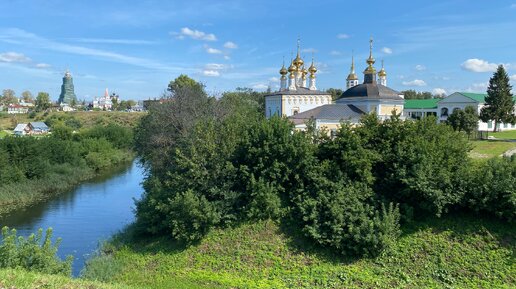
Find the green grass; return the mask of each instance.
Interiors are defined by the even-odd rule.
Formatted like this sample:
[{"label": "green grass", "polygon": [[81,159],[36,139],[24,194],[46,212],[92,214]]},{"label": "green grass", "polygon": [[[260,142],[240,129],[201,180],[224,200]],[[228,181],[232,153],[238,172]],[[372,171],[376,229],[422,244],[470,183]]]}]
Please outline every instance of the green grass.
[{"label": "green grass", "polygon": [[129,288],[128,286],[112,285],[98,282],[73,279],[56,275],[49,275],[29,272],[19,269],[0,269],[0,288],[19,289],[50,288],[77,289],[108,289]]},{"label": "green grass", "polygon": [[140,288],[448,288],[514,288],[516,284],[516,263],[514,259],[516,244],[516,227],[497,220],[467,215],[455,215],[423,222],[419,222],[404,226],[404,232],[393,248],[381,256],[373,259],[361,258],[346,258],[313,246],[298,234],[286,234],[278,225],[269,221],[243,225],[237,228],[214,230],[199,244],[186,248],[166,238],[137,238],[130,228],[103,247],[103,254],[90,262],[83,277],[133,286]]},{"label": "green grass", "polygon": [[505,139],[516,140],[516,130],[509,130],[511,131],[506,131],[493,133],[489,133],[490,136],[494,136],[496,138],[501,139]]},{"label": "green grass", "polygon": [[472,158],[489,158],[498,156],[502,154],[508,150],[516,148],[516,142],[512,142],[492,140],[482,140],[478,141],[472,141],[473,146],[473,150],[469,153]]}]

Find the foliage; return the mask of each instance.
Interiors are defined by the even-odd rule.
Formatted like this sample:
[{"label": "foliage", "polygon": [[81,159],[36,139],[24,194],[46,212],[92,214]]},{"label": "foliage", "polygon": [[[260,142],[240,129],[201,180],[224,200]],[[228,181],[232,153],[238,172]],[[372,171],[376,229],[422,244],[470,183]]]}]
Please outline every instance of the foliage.
[{"label": "foliage", "polygon": [[336,88],[330,88],[325,91],[330,94],[331,94],[332,98],[332,100],[336,100],[337,99],[342,95],[343,91],[342,89]]},{"label": "foliage", "polygon": [[38,94],[35,101],[35,107],[37,111],[44,111],[50,108],[51,107],[51,103],[49,94],[46,92],[38,92]]},{"label": "foliage", "polygon": [[511,221],[516,220],[516,156],[511,158],[493,158],[485,162],[477,164],[471,167],[469,174],[464,176],[468,181],[467,193],[464,198],[464,205],[476,211],[485,211],[504,219]]},{"label": "foliage", "polygon": [[213,229],[199,244],[185,248],[181,243],[174,242],[167,238],[136,235],[131,227],[102,247],[100,257],[90,259],[82,276],[91,280],[102,280],[139,288],[380,288],[512,288],[516,285],[514,259],[516,226],[477,214],[454,214],[440,218],[433,218],[404,225],[402,234],[390,250],[375,258],[357,258],[335,254],[334,250],[315,246],[311,240],[290,232],[289,227],[281,226],[271,221],[250,222],[234,228]]},{"label": "foliage", "polygon": [[509,82],[509,77],[506,72],[503,65],[499,65],[497,70],[490,79],[487,93],[488,95],[485,100],[485,106],[481,108],[480,118],[483,122],[494,121],[493,131],[496,132],[500,123],[507,123],[516,124],[516,117],[514,109],[515,101],[511,92],[512,87]]},{"label": "foliage", "polygon": [[68,256],[65,261],[60,260],[56,255],[61,240],[57,239],[56,243],[52,245],[52,229],[48,228],[44,237],[42,228],[38,230],[37,234],[31,234],[28,238],[18,237],[15,229],[9,230],[9,227],[2,227],[2,241],[0,244],[0,268],[23,268],[28,270],[51,274],[71,275],[72,256]]},{"label": "foliage", "polygon": [[477,130],[478,126],[478,117],[477,112],[473,106],[467,106],[464,110],[458,109],[454,110],[449,116],[445,122],[450,125],[456,131],[463,131],[467,134],[469,138],[473,132]]},{"label": "foliage", "polygon": [[204,85],[187,76],[187,75],[182,74],[175,79],[176,80],[170,81],[170,82],[167,89],[171,94],[172,97],[175,97],[177,93],[178,93],[183,90],[187,89],[193,91],[191,92],[201,93],[205,94],[204,89]]},{"label": "foliage", "polygon": [[[433,96],[431,92],[420,92],[413,90],[405,90],[400,93],[404,95],[404,99],[430,99],[435,97]],[[435,96],[436,97],[443,97],[441,96]]]},{"label": "foliage", "polygon": [[32,93],[29,91],[27,90],[22,92],[22,98],[24,102],[30,103],[34,101],[34,99]]},{"label": "foliage", "polygon": [[0,104],[8,105],[11,104],[16,104],[19,102],[13,89],[4,89],[1,96],[0,97]]}]

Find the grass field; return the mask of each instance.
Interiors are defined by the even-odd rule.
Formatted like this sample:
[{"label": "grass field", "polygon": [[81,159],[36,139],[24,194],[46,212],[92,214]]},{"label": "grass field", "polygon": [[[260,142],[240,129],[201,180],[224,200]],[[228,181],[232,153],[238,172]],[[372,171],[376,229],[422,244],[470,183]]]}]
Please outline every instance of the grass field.
[{"label": "grass field", "polygon": [[514,288],[516,284],[516,263],[514,263],[516,227],[497,220],[487,219],[480,216],[456,215],[424,222],[416,222],[404,227],[403,235],[390,251],[375,259],[346,258],[312,245],[297,234],[287,234],[277,225],[270,221],[243,225],[237,228],[213,231],[199,244],[186,248],[165,238],[147,239],[142,240],[133,238],[129,229],[111,244],[104,245],[105,253],[91,262],[84,273],[84,277],[142,288]]},{"label": "grass field", "polygon": [[489,133],[490,136],[493,136],[498,139],[505,139],[516,140],[516,130],[511,130],[513,131],[506,131],[493,133]]},{"label": "grass field", "polygon": [[502,154],[508,150],[516,148],[516,142],[501,141],[491,140],[482,140],[478,141],[472,141],[473,146],[473,150],[469,153],[472,158],[489,158],[498,156]]},{"label": "grass field", "polygon": [[81,111],[83,112],[53,112],[46,114],[42,112],[38,113],[34,118],[29,118],[29,114],[22,114],[10,115],[3,113],[0,116],[0,131],[5,129],[12,130],[19,123],[27,123],[33,121],[44,121],[52,116],[73,117],[77,119],[81,122],[82,126],[87,128],[97,124],[106,124],[113,123],[125,126],[135,126],[137,122],[145,113],[143,112],[113,112],[95,111],[87,112]]}]

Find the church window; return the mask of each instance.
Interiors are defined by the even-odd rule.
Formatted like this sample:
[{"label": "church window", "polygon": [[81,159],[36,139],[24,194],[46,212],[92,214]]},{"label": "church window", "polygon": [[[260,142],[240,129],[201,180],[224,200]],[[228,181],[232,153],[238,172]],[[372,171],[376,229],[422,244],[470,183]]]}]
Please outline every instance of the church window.
[{"label": "church window", "polygon": [[448,108],[442,108],[441,111],[441,116],[448,116]]},{"label": "church window", "polygon": [[295,115],[297,115],[299,112],[299,107],[294,107],[292,110],[292,114]]},{"label": "church window", "polygon": [[493,123],[494,122],[490,121],[488,123],[488,128],[492,128],[493,127]]}]

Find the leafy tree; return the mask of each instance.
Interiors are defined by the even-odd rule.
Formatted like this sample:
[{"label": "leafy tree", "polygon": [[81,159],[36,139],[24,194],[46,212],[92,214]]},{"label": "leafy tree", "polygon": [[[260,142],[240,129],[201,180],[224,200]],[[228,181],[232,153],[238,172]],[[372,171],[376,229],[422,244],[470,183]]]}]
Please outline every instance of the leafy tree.
[{"label": "leafy tree", "polygon": [[31,92],[27,90],[28,91],[23,91],[22,94],[22,98],[24,102],[28,103],[32,103],[34,100],[33,96]]},{"label": "leafy tree", "polygon": [[487,93],[488,95],[485,100],[485,106],[481,108],[480,118],[483,122],[494,121],[493,132],[496,132],[500,123],[509,123],[513,124],[516,123],[516,118],[514,110],[515,101],[511,92],[512,87],[509,82],[509,78],[503,66],[504,65],[499,65],[496,71],[490,79]]},{"label": "leafy tree", "polygon": [[325,91],[330,94],[331,94],[332,98],[332,100],[334,100],[338,99],[343,92],[343,90],[338,88],[330,88]]},{"label": "leafy tree", "polygon": [[418,92],[414,90],[406,90],[401,92],[404,96],[405,99],[429,99],[433,98],[433,96],[431,92]]},{"label": "leafy tree", "polygon": [[463,110],[458,109],[453,111],[448,118],[446,122],[456,131],[463,131],[467,134],[469,138],[473,132],[477,130],[478,126],[478,117],[476,109],[472,106],[468,106]]},{"label": "leafy tree", "polygon": [[49,109],[51,106],[50,97],[48,93],[44,92],[39,92],[36,98],[35,105],[37,111],[43,111]]},{"label": "leafy tree", "polygon": [[187,75],[182,74],[169,83],[167,90],[172,93],[171,94],[172,98],[173,97],[180,91],[186,89],[193,90],[191,91],[203,92],[204,94],[204,85],[187,76]]},{"label": "leafy tree", "polygon": [[14,90],[10,89],[4,89],[2,95],[2,96],[0,99],[2,104],[8,105],[9,104],[14,104],[18,103],[18,99],[15,94]]}]

